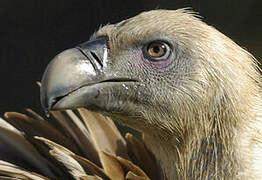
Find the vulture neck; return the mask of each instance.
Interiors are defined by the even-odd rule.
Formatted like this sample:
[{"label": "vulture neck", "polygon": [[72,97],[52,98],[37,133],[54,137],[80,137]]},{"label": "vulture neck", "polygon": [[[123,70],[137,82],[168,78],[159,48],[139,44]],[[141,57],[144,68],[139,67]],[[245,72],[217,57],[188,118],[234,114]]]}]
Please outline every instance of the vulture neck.
[{"label": "vulture neck", "polygon": [[[240,114],[234,122],[238,122],[238,124],[231,124],[233,116],[226,113],[219,119],[217,117],[209,120],[209,122],[225,122],[223,123],[215,123],[208,127],[200,128],[195,124],[190,131],[184,132],[183,137],[179,137],[177,133],[165,133],[168,131],[157,130],[152,133],[148,132],[144,132],[144,139],[149,149],[153,152],[162,171],[162,179],[170,180],[175,179],[261,179],[262,160],[261,156],[262,152],[260,128],[260,115],[253,109],[245,113],[244,112],[242,118]],[[195,119],[190,122],[199,122],[204,120]],[[262,109],[260,105],[256,110]]]}]

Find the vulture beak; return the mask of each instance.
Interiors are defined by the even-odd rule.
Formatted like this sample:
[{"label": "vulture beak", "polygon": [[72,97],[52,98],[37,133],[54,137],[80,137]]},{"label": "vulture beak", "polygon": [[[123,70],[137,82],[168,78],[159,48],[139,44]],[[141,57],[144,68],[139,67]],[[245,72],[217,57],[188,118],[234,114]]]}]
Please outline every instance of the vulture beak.
[{"label": "vulture beak", "polygon": [[64,51],[56,56],[49,64],[43,76],[41,83],[41,103],[43,107],[46,111],[62,109],[70,109],[80,107],[85,107],[89,105],[95,105],[100,102],[96,98],[99,94],[100,85],[94,86],[106,80],[107,76],[104,75],[104,71],[106,70],[108,62],[108,58],[107,56],[108,52],[107,41],[108,41],[107,37],[102,37],[100,38],[86,42],[74,48]]}]

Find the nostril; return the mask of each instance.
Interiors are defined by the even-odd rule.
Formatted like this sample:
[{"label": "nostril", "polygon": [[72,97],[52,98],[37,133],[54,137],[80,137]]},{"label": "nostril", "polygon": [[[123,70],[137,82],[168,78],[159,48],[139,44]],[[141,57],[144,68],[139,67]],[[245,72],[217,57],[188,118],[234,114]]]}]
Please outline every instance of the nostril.
[{"label": "nostril", "polygon": [[96,52],[90,51],[90,53],[93,57],[99,64],[102,68],[103,67],[103,63],[101,61],[95,53]]},{"label": "nostril", "polygon": [[107,58],[108,44],[108,37],[99,37],[96,39],[85,42],[81,44],[76,47],[87,59],[89,59],[94,66],[94,69],[101,71],[102,69],[106,67]]},{"label": "nostril", "polygon": [[89,60],[91,64],[92,64],[94,69],[97,70],[101,69],[103,66],[102,62],[100,61],[98,57],[94,52],[90,51],[88,52],[90,53],[85,52],[82,48],[81,50],[81,47],[76,47],[76,49],[78,49],[83,56],[88,60]]}]

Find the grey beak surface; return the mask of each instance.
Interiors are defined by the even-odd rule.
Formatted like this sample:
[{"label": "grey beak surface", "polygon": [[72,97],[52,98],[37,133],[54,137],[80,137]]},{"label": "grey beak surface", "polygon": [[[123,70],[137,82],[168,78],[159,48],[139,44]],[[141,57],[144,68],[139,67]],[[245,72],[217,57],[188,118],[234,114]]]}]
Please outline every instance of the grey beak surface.
[{"label": "grey beak surface", "polygon": [[[41,103],[43,107],[46,111],[58,109],[69,108],[74,108],[74,101],[78,101],[78,107],[85,103],[82,96],[85,93],[82,91],[88,91],[89,94],[96,93],[95,89],[89,88],[85,88],[89,85],[94,84],[99,81],[99,77],[101,77],[102,71],[106,65],[107,61],[107,37],[102,37],[95,40],[84,43],[72,49],[66,50],[59,54],[51,61],[46,69],[41,82],[41,87],[40,91],[41,95]],[[72,104],[72,107],[69,105]]]}]

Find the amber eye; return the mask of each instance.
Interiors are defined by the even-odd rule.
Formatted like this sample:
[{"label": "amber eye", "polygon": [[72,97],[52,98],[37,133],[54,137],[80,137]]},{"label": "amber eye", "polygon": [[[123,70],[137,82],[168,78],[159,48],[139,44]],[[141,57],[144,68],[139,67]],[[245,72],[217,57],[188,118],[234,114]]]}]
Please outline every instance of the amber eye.
[{"label": "amber eye", "polygon": [[147,52],[147,57],[148,55],[151,60],[162,60],[168,57],[170,53],[170,49],[168,45],[166,43],[162,42],[155,41],[157,42],[152,42],[149,44],[148,45],[146,50]]}]

